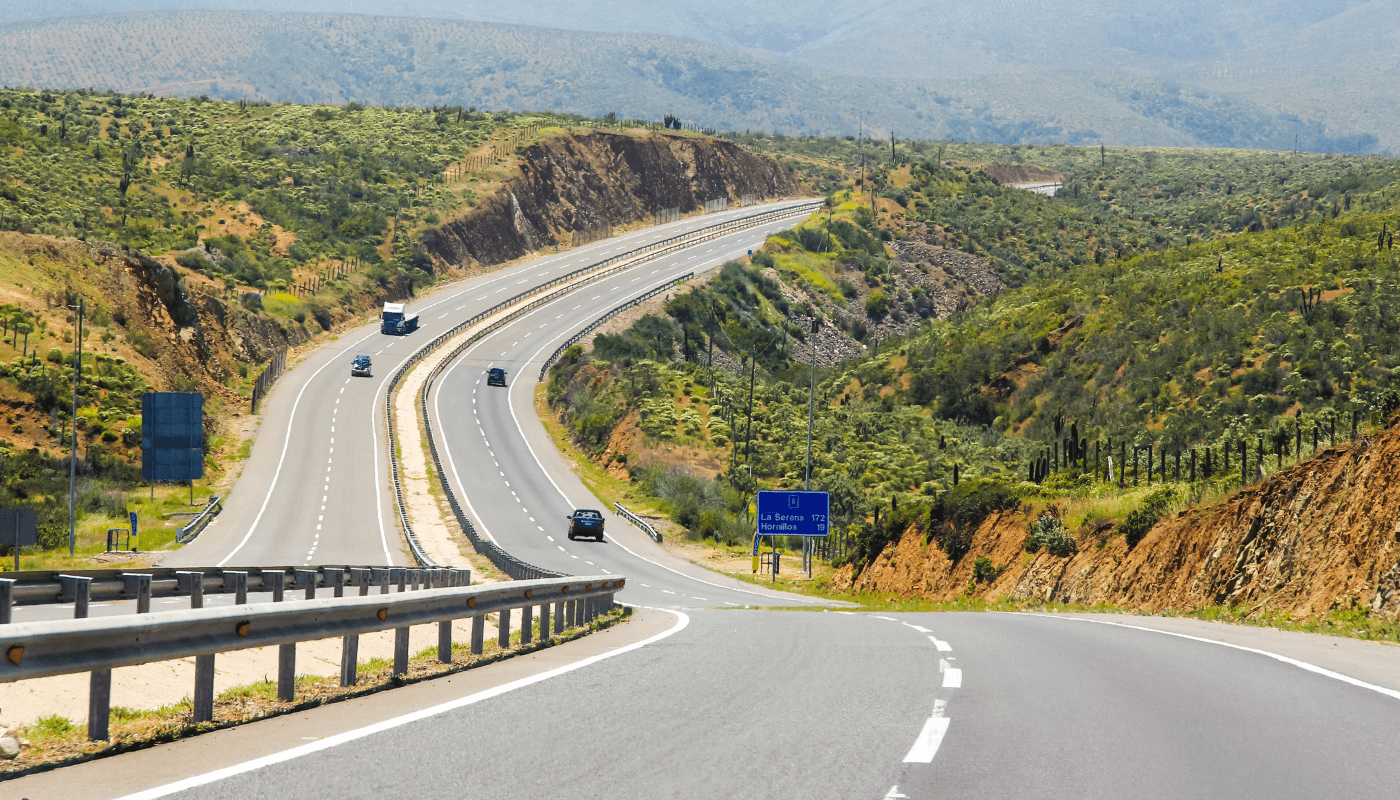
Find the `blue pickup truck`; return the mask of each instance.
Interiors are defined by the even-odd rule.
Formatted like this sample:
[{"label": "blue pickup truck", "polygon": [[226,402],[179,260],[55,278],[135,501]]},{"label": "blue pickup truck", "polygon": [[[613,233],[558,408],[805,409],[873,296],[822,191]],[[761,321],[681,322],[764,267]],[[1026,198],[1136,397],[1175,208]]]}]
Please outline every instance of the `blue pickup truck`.
[{"label": "blue pickup truck", "polygon": [[605,521],[600,511],[587,509],[578,509],[566,517],[571,523],[568,532],[568,539],[573,540],[579,538],[591,538],[599,542],[603,541]]}]

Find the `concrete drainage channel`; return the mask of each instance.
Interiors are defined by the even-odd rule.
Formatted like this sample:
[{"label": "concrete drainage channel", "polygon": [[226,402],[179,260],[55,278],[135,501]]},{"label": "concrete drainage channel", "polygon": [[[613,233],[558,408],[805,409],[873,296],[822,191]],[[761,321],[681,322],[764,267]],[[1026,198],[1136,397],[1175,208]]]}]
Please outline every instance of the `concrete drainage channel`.
[{"label": "concrete drainage channel", "polygon": [[[809,214],[825,201],[813,201],[721,223],[657,242],[604,260],[523,292],[455,326],[412,354],[391,378],[386,394],[385,411],[390,469],[399,519],[414,558],[422,566],[439,566],[425,551],[409,520],[402,484],[402,472],[397,453],[399,444],[394,409],[395,395],[403,379],[427,356],[460,335],[481,326],[434,365],[420,395],[429,448],[438,477],[457,522],[475,550],[515,580],[560,576],[557,572],[530,565],[511,555],[479,534],[471,520],[464,512],[445,476],[428,417],[426,398],[433,381],[445,366],[479,339],[537,307],[584,286],[635,266],[712,239],[781,219]],[[632,301],[614,309],[601,320],[595,321],[591,328],[636,302]]]}]

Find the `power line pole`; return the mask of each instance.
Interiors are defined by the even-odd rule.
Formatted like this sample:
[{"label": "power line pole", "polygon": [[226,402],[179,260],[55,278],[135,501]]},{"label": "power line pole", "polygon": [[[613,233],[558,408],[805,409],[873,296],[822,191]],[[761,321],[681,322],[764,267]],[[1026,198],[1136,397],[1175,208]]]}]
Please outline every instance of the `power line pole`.
[{"label": "power line pole", "polygon": [[70,557],[74,556],[75,546],[76,492],[76,462],[77,434],[76,415],[78,399],[78,390],[81,372],[81,349],[84,314],[84,299],[80,296],[77,309],[72,406],[70,423],[72,432],[70,455],[70,470],[69,535]]},{"label": "power line pole", "polygon": [[[811,325],[811,367],[809,389],[809,418],[804,491],[811,492],[810,485],[811,472],[814,407],[816,333],[819,326],[819,320],[814,314]],[[812,577],[813,565],[811,539],[804,536],[804,558],[809,581]]]}]

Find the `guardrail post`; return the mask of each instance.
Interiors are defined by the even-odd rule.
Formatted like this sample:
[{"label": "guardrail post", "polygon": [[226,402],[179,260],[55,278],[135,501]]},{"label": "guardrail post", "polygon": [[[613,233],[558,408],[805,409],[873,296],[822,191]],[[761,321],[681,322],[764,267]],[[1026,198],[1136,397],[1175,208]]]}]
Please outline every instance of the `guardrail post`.
[{"label": "guardrail post", "polygon": [[389,583],[396,586],[399,592],[403,592],[407,590],[407,582],[409,570],[405,568],[389,568]]},{"label": "guardrail post", "polygon": [[333,588],[333,596],[341,598],[344,594],[344,568],[325,567],[322,570],[326,584]]},{"label": "guardrail post", "polygon": [[248,574],[246,571],[224,571],[223,575],[224,579],[224,590],[226,594],[229,591],[231,579],[233,590],[235,594],[235,604],[240,605],[247,604],[248,600],[247,580]]},{"label": "guardrail post", "polygon": [[203,607],[203,573],[187,571],[176,572],[178,591],[190,593],[190,608],[197,609]]},{"label": "guardrail post", "polygon": [[471,645],[471,653],[475,655],[482,655],[484,648],[484,624],[485,620],[484,615],[477,615],[472,618]]},{"label": "guardrail post", "polygon": [[550,616],[550,603],[542,603],[539,607],[539,627],[540,637],[543,641],[551,637],[550,625],[551,623]]},{"label": "guardrail post", "polygon": [[438,659],[440,663],[452,663],[452,620],[443,620],[438,623]]},{"label": "guardrail post", "polygon": [[380,588],[380,594],[388,594],[390,591],[389,585],[390,577],[390,570],[383,568],[372,568],[370,581],[372,585]]},{"label": "guardrail post", "polygon": [[498,645],[503,649],[509,649],[510,643],[511,609],[505,608],[498,611]]},{"label": "guardrail post", "polygon": [[319,578],[319,574],[317,570],[302,569],[295,569],[296,580],[295,585],[296,588],[305,590],[305,599],[314,599],[316,595],[317,583]]},{"label": "guardrail post", "polygon": [[214,686],[214,654],[196,655],[195,684],[192,707],[193,721],[197,723],[213,721]]},{"label": "guardrail post", "polygon": [[123,590],[126,595],[130,596],[134,595],[137,602],[137,614],[150,613],[152,585],[152,578],[151,574],[129,573],[122,573],[122,578],[124,586]]},{"label": "guardrail post", "polygon": [[286,573],[279,569],[274,571],[264,571],[262,574],[263,590],[272,592],[273,596],[272,598],[273,602],[282,602],[284,599]]},{"label": "guardrail post", "polygon": [[74,603],[74,619],[87,618],[89,610],[91,578],[82,576],[60,575],[59,577],[62,597],[66,600],[71,598]]},{"label": "guardrail post", "polygon": [[292,703],[295,696],[295,677],[296,643],[279,644],[278,661],[278,701]]},{"label": "guardrail post", "polygon": [[419,587],[419,576],[420,570],[416,569],[408,569],[406,572],[410,590],[417,591]]},{"label": "guardrail post", "polygon": [[342,688],[353,686],[356,682],[359,634],[349,634],[342,637],[342,651],[340,684]]},{"label": "guardrail post", "polygon": [[521,619],[520,623],[521,639],[521,644],[527,644],[531,642],[533,637],[533,605],[526,605],[521,608]]},{"label": "guardrail post", "polygon": [[368,596],[370,587],[370,570],[367,568],[350,568],[350,582],[353,587],[358,587],[360,596]]},{"label": "guardrail post", "polygon": [[16,582],[11,579],[0,579],[0,624],[9,624],[12,620],[13,598],[13,588]]},{"label": "guardrail post", "polygon": [[111,669],[97,669],[90,672],[90,690],[88,716],[88,740],[106,740],[110,738],[109,730],[111,688]]},{"label": "guardrail post", "polygon": [[565,601],[561,600],[554,603],[554,619],[553,632],[557,635],[562,633],[566,622],[565,617],[566,605]]}]

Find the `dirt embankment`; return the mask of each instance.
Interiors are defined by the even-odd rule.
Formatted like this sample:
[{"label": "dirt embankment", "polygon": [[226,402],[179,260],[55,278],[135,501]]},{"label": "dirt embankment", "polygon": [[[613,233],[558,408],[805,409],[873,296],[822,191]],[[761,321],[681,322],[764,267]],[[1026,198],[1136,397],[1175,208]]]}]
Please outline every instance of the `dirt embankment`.
[{"label": "dirt embankment", "polygon": [[1079,604],[1104,603],[1155,611],[1230,604],[1252,612],[1264,609],[1303,618],[1337,609],[1367,608],[1389,620],[1400,614],[1400,430],[1399,426],[1354,446],[1332,449],[1215,504],[1185,511],[1159,522],[1131,551],[1121,536],[1110,536],[1101,547],[1094,532],[1084,531],[1077,537],[1078,553],[1067,558],[1022,551],[1029,520],[1023,513],[998,514],[986,519],[975,531],[971,551],[954,564],[944,554],[936,540],[926,544],[922,526],[915,526],[854,577],[849,566],[836,576],[838,585],[902,595],[948,599],[967,591],[976,559],[986,557],[1003,572],[975,590],[990,597],[1033,597]]},{"label": "dirt embankment", "polygon": [[660,210],[678,208],[682,214],[700,209],[706,201],[727,197],[735,203],[748,193],[764,199],[804,194],[797,176],[778,162],[722,140],[661,135],[639,137],[599,132],[550,138],[521,152],[520,174],[461,219],[449,222],[423,238],[422,246],[431,256],[451,266],[495,265],[555,244],[569,232],[640,222]]},{"label": "dirt embankment", "polygon": [[86,296],[89,316],[85,348],[126,357],[157,390],[174,389],[177,377],[195,382],[200,391],[234,397],[234,392],[223,383],[237,368],[238,362],[260,364],[278,349],[310,340],[310,329],[249,310],[236,301],[194,290],[195,286],[212,284],[139,252],[116,245],[8,232],[0,237],[0,251],[28,265],[28,275],[16,274],[13,282],[0,277],[0,295],[36,318],[47,318],[55,327],[68,328],[62,304],[66,291]]}]

